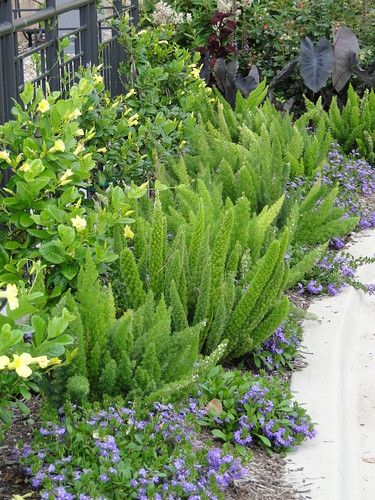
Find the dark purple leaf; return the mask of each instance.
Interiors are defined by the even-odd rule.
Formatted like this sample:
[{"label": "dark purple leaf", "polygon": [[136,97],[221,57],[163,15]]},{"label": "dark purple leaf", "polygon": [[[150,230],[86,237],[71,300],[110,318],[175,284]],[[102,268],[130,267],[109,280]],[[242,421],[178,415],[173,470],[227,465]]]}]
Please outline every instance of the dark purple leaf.
[{"label": "dark purple leaf", "polygon": [[321,39],[315,47],[313,43],[307,36],[301,43],[300,66],[300,71],[306,85],[309,88],[314,92],[318,92],[321,88],[325,86],[333,68],[333,52],[331,44],[325,37]]}]

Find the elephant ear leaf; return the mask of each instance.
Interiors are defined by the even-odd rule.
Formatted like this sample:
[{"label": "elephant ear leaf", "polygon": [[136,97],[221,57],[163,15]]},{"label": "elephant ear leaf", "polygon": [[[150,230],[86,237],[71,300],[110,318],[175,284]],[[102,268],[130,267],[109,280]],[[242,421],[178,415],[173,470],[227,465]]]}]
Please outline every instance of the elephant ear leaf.
[{"label": "elephant ear leaf", "polygon": [[351,77],[353,70],[353,64],[356,60],[360,49],[358,39],[351,29],[345,26],[342,26],[335,31],[334,30],[333,41],[334,64],[333,71],[333,86],[338,93],[344,87]]},{"label": "elephant ear leaf", "polygon": [[241,93],[243,97],[247,98],[252,90],[255,90],[259,84],[260,80],[259,72],[256,66],[254,64],[250,70],[247,76],[243,77],[239,72],[236,77],[235,82],[237,88]]},{"label": "elephant ear leaf", "polygon": [[238,61],[234,60],[227,62],[222,58],[218,58],[214,66],[214,76],[218,86],[221,91],[224,95],[226,99],[234,110],[235,104],[235,98],[237,90],[235,84],[236,76],[238,71],[239,65]]},{"label": "elephant ear leaf", "polygon": [[314,92],[318,92],[321,88],[325,86],[333,68],[333,51],[330,42],[325,38],[321,39],[315,47],[310,38],[306,37],[301,41],[300,67],[300,71],[306,86]]}]

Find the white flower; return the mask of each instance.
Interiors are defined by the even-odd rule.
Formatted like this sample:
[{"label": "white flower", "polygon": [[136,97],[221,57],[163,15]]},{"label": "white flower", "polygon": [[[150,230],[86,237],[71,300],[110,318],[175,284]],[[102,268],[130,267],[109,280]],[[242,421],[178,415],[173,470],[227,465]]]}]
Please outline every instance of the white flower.
[{"label": "white flower", "polygon": [[153,22],[157,25],[165,25],[169,24],[176,25],[181,24],[185,22],[189,22],[190,17],[189,18],[182,13],[175,11],[168,3],[163,0],[160,0],[155,6],[154,13],[153,11],[152,16]]},{"label": "white flower", "polygon": [[77,215],[76,217],[71,219],[71,220],[73,227],[75,227],[78,232],[83,231],[87,226],[87,221],[83,218]]}]

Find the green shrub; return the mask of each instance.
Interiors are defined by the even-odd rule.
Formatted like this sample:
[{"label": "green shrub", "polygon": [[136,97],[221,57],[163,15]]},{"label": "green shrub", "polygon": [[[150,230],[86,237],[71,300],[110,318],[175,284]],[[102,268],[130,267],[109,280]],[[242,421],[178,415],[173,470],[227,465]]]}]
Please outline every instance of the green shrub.
[{"label": "green shrub", "polygon": [[[249,248],[257,258],[258,235],[266,231],[272,222],[281,229],[286,226],[291,230],[290,245],[313,245],[327,242],[333,237],[346,234],[355,227],[358,221],[356,217],[343,218],[345,209],[336,206],[338,188],[331,189],[317,182],[308,193],[302,193],[295,183],[295,189],[290,188],[298,177],[313,178],[321,174],[332,139],[327,127],[325,115],[319,103],[293,123],[289,115],[282,115],[268,102],[259,107],[264,95],[264,87],[259,86],[246,100],[238,96],[239,105],[235,112],[221,99],[213,104],[204,98],[197,102],[201,121],[200,125],[189,128],[190,143],[194,145],[195,154],[186,155],[181,161],[170,163],[160,174],[160,180],[166,184],[190,182],[193,187],[195,177],[202,178],[208,187],[222,186],[221,193],[224,201],[228,199],[234,204],[244,195],[250,204],[247,213],[259,214],[251,219],[252,235],[248,242]],[[270,212],[262,213],[263,208],[273,205],[275,213]],[[265,221],[270,215],[272,219],[268,225]],[[306,257],[303,268],[309,263]],[[308,129],[314,123],[314,131]],[[287,198],[281,198],[286,191]]]},{"label": "green shrub", "polygon": [[343,148],[346,153],[350,153],[354,149],[358,150],[362,157],[366,158],[371,163],[375,161],[375,94],[373,90],[365,92],[361,99],[352,86],[350,86],[348,92],[348,98],[347,102],[340,111],[336,98],[334,98],[328,112],[328,123],[334,138]]},{"label": "green shrub", "polygon": [[103,90],[102,78],[94,75],[89,78],[83,78],[71,88],[69,97],[63,100],[56,91],[44,97],[41,88],[34,93],[33,85],[27,84],[21,96],[24,105],[16,104],[13,110],[16,119],[0,126],[0,169],[10,170],[11,176],[0,197],[0,278],[2,282],[16,283],[21,279],[28,283],[36,262],[40,261],[45,268],[47,290],[57,297],[68,285],[74,287],[80,263],[84,261],[87,249],[91,250],[97,264],[103,267],[117,258],[111,248],[111,230],[117,224],[132,223],[131,219],[126,219],[126,207],[113,202],[98,201],[95,210],[89,209],[85,196],[90,184],[90,176],[95,164],[87,144],[95,133],[92,129],[83,131],[80,127],[79,118],[84,112],[91,93]]},{"label": "green shrub", "polygon": [[[13,412],[16,408],[27,416],[29,409],[25,402],[31,399],[33,393],[38,392],[42,376],[45,377],[43,370],[51,368],[62,363],[61,358],[64,354],[66,346],[73,343],[73,337],[67,333],[68,325],[75,319],[66,308],[62,309],[61,313],[45,321],[42,316],[36,314],[38,310],[36,304],[41,294],[32,289],[28,291],[22,288],[18,289],[16,285],[7,285],[6,292],[1,292],[1,296],[7,298],[6,310],[0,315],[0,441],[3,439],[5,429],[11,425]],[[68,362],[75,354],[74,350],[67,357]]]},{"label": "green shrub", "polygon": [[75,337],[75,348],[78,348],[78,354],[71,363],[54,376],[46,388],[52,401],[58,403],[66,396],[73,401],[82,402],[88,398],[92,400],[101,399],[105,394],[110,396],[123,395],[130,399],[143,397],[163,399],[173,397],[176,393],[185,391],[199,379],[221,356],[226,344],[220,345],[210,358],[202,359],[199,354],[199,340],[203,326],[202,321],[191,327],[184,325],[172,334],[171,324],[174,311],[166,305],[163,295],[157,297],[151,289],[144,297],[142,305],[133,311],[129,310],[117,319],[113,295],[110,287],[105,287],[100,283],[97,269],[89,253],[85,265],[79,273],[77,292],[75,298],[69,293],[64,296],[57,307],[57,311],[66,307],[76,318],[67,331]]},{"label": "green shrub", "polygon": [[288,271],[284,258],[288,242],[288,231],[283,232],[279,238],[272,225],[282,205],[282,198],[270,208],[266,207],[258,217],[251,218],[249,199],[241,197],[234,204],[229,201],[224,205],[220,189],[217,185],[211,192],[202,181],[198,181],[196,190],[183,186],[177,186],[175,196],[168,190],[162,189],[146,207],[138,203],[133,206],[136,214],[133,248],[125,247],[120,256],[120,279],[112,282],[114,290],[119,289],[117,282],[122,284],[126,299],[122,306],[126,309],[147,302],[148,294],[152,291],[156,300],[164,296],[167,304],[171,309],[173,330],[199,325],[204,322],[199,335],[199,349],[208,355],[225,339],[229,340],[225,358],[239,357],[268,337],[285,317],[288,311],[288,302],[282,295]]}]

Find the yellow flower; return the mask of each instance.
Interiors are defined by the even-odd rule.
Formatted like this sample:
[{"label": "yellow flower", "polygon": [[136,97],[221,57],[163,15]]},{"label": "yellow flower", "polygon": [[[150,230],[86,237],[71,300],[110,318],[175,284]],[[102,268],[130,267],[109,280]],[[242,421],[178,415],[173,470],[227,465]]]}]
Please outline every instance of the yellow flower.
[{"label": "yellow flower", "polygon": [[100,148],[96,151],[100,153],[105,153],[107,152],[107,148],[105,147],[101,148]]},{"label": "yellow flower", "polygon": [[45,99],[42,99],[39,104],[37,109],[40,113],[44,113],[50,110],[50,106],[49,102]]},{"label": "yellow flower", "polygon": [[139,122],[139,114],[137,113],[133,115],[129,118],[128,125],[130,126],[137,125]]},{"label": "yellow flower", "polygon": [[103,83],[103,77],[99,75],[95,75],[93,79],[93,80],[96,85],[99,84]]},{"label": "yellow flower", "polygon": [[29,163],[27,162],[25,162],[20,168],[19,170],[26,173],[27,172],[31,169],[31,167]]},{"label": "yellow flower", "polygon": [[199,68],[196,67],[192,69],[191,73],[193,77],[198,79],[199,77],[200,79],[200,72]]},{"label": "yellow flower", "polygon": [[71,182],[73,180],[69,178],[75,175],[71,169],[67,169],[64,174],[60,177],[60,182],[59,180],[60,185],[64,185]]},{"label": "yellow flower", "polygon": [[133,239],[134,237],[134,233],[130,227],[129,225],[126,225],[124,229],[124,234],[125,238],[129,239]]},{"label": "yellow flower", "polygon": [[0,370],[4,370],[7,366],[9,364],[10,360],[6,355],[2,355],[1,357],[0,355]]},{"label": "yellow flower", "polygon": [[50,148],[49,152],[64,152],[65,150],[65,144],[61,139],[57,139],[59,140],[56,140],[54,146]]},{"label": "yellow flower", "polygon": [[68,120],[74,120],[78,118],[82,114],[80,110],[78,109],[76,109],[68,115]]},{"label": "yellow flower", "polygon": [[5,151],[0,151],[0,160],[2,160],[9,164],[11,163],[11,160],[8,152],[4,150]]},{"label": "yellow flower", "polygon": [[32,363],[33,357],[28,353],[23,353],[20,355],[14,354],[12,362],[8,364],[8,369],[14,369],[19,376],[23,378],[27,378],[32,374],[32,370],[28,365]]},{"label": "yellow flower", "polygon": [[32,363],[38,363],[40,368],[45,368],[49,365],[49,361],[47,357],[48,356],[43,355],[38,357],[32,358]]},{"label": "yellow flower", "polygon": [[71,219],[71,220],[73,227],[75,227],[78,232],[82,231],[87,228],[87,224],[86,220],[81,217],[77,215],[76,217]]},{"label": "yellow flower", "polygon": [[84,133],[83,129],[79,128],[75,133],[75,136],[83,136],[84,134]]},{"label": "yellow flower", "polygon": [[19,307],[18,294],[18,290],[16,285],[12,284],[8,284],[5,291],[0,291],[0,298],[5,298],[7,299],[10,310],[14,310],[18,308]]},{"label": "yellow flower", "polygon": [[79,143],[76,148],[74,152],[74,156],[75,154],[76,156],[81,153],[85,149],[83,145],[80,143]]},{"label": "yellow flower", "polygon": [[133,88],[125,95],[125,99],[127,99],[131,97],[136,94],[136,92],[134,88]]}]

